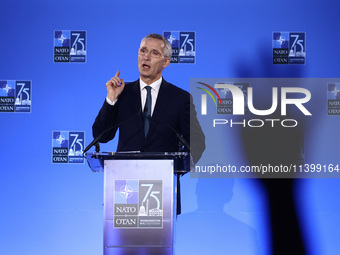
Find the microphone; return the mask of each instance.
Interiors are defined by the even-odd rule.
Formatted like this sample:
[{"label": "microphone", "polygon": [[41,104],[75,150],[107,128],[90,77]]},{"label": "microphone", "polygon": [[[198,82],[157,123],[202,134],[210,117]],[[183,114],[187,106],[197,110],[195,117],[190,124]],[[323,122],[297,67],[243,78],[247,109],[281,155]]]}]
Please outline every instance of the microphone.
[{"label": "microphone", "polygon": [[100,150],[100,145],[99,142],[95,144],[95,150],[98,154]]},{"label": "microphone", "polygon": [[90,143],[85,149],[83,153],[83,158],[85,154],[93,145],[96,145],[96,151],[98,154],[99,150],[99,141],[103,135],[110,131],[127,122],[140,115],[142,111],[140,109],[139,112],[131,117],[117,124],[112,126],[105,130]]},{"label": "microphone", "polygon": [[[143,116],[151,121],[152,121],[161,125],[163,125],[167,127],[174,132],[180,141],[189,151],[189,168],[190,170],[193,169],[195,164],[194,163],[191,153],[190,154],[191,150],[189,144],[181,135],[178,131],[168,124],[167,123],[163,123],[153,119],[149,116],[146,116],[146,114],[144,112]],[[176,217],[181,214],[181,207],[180,182],[180,176],[182,176],[186,173],[178,173],[176,174],[177,182],[177,192],[176,196],[177,202],[177,206]]]}]

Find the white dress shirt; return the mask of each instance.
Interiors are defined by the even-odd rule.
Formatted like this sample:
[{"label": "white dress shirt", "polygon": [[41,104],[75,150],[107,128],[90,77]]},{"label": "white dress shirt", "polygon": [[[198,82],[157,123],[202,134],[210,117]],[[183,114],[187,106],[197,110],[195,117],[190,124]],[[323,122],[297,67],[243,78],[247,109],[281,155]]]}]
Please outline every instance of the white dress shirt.
[{"label": "white dress shirt", "polygon": [[143,111],[144,111],[145,101],[146,101],[147,91],[145,88],[146,86],[150,86],[152,88],[151,91],[151,99],[152,97],[151,104],[151,116],[152,116],[155,106],[157,98],[162,80],[162,76],[161,78],[149,85],[148,85],[145,83],[140,79],[141,100],[142,110]]}]

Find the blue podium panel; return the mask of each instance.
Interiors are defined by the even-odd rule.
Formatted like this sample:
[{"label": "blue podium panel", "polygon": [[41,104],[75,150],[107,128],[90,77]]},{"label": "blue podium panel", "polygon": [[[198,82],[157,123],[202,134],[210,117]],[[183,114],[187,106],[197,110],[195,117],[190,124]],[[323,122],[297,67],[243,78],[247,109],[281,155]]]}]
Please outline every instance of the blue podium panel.
[{"label": "blue podium panel", "polygon": [[104,254],[173,254],[173,229],[174,203],[174,160],[170,159],[116,159],[116,160],[104,160]]}]

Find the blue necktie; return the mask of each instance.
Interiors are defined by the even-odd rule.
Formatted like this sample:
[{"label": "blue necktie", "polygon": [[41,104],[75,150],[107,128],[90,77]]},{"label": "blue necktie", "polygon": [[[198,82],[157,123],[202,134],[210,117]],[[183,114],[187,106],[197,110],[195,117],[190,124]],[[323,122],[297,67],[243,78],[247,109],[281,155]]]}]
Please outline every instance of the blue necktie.
[{"label": "blue necktie", "polygon": [[[151,94],[151,87],[149,86],[145,86],[146,91],[147,89],[147,94],[144,109],[144,113],[146,117],[144,119],[144,132],[146,138],[149,128],[149,124],[151,116],[151,99],[152,101]],[[150,118],[147,118],[148,117]]]}]

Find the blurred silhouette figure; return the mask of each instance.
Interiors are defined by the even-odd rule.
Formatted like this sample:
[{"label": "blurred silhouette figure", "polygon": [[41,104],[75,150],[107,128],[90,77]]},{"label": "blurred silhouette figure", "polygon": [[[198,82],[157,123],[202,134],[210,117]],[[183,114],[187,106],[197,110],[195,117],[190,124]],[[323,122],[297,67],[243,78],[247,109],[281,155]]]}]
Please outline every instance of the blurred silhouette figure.
[{"label": "blurred silhouette figure", "polygon": [[225,204],[230,202],[233,196],[234,179],[230,178],[213,179],[209,178],[199,178],[197,182],[196,191],[197,197],[198,209],[194,212],[182,214],[178,217],[175,244],[175,254],[178,255],[222,254],[235,255],[255,255],[260,254],[255,230],[246,224],[226,214],[223,210]]},{"label": "blurred silhouette figure", "polygon": [[[281,112],[279,106],[275,113],[266,117],[272,119],[296,119],[299,126],[290,128],[283,127],[279,124],[273,127],[249,128],[251,127],[240,128],[240,141],[244,148],[244,152],[250,165],[265,165],[278,166],[282,165],[287,166],[291,164],[297,166],[303,162],[304,125],[305,117],[294,105],[291,108],[287,107],[287,116],[281,116]],[[293,174],[288,178],[266,179],[261,179],[268,195],[270,212],[270,217],[272,237],[272,254],[276,255],[287,254],[291,255],[293,254],[302,255],[306,254],[301,231],[297,216],[293,191],[295,179]],[[272,58],[265,49],[258,49],[260,56],[260,64],[245,67],[244,62],[237,64],[237,77],[247,78],[250,77],[261,77],[270,78],[277,77],[298,78],[303,76],[301,67],[294,65],[272,65]],[[257,109],[269,109],[272,102],[272,87],[278,87],[278,91],[281,91],[281,85],[274,83],[268,84],[257,84],[254,90],[254,107]],[[262,117],[249,114],[244,118],[253,119],[253,118],[260,119]],[[299,83],[289,86],[299,87]],[[266,119],[265,115],[262,119]]]}]

